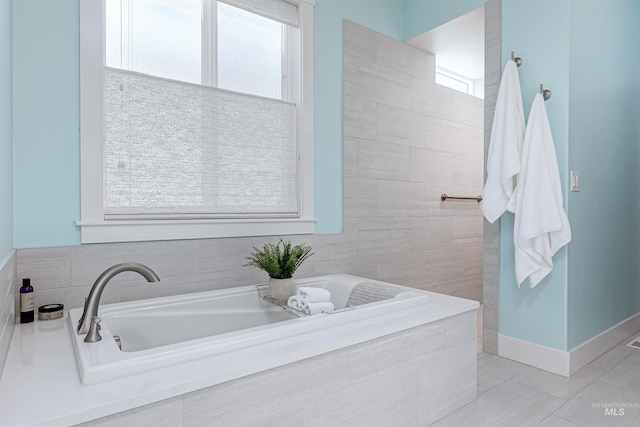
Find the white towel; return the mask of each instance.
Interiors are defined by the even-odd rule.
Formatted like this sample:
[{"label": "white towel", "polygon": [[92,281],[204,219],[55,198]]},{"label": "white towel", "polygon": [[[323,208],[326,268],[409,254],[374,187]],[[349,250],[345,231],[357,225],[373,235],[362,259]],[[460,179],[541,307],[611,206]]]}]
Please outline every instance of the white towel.
[{"label": "white towel", "polygon": [[329,291],[323,288],[313,287],[297,287],[297,294],[301,296],[299,299],[303,304],[311,302],[326,302],[330,301],[331,295]]},{"label": "white towel", "polygon": [[294,313],[299,317],[303,317],[304,315],[302,312],[306,311],[305,310],[303,306],[299,304],[297,297],[299,296],[295,295],[289,298],[287,304],[290,307],[294,309]]},{"label": "white towel", "polygon": [[333,303],[327,301],[323,302],[309,302],[302,305],[299,301],[299,295],[294,295],[289,298],[287,304],[291,308],[295,309],[295,313],[300,317],[304,316],[303,312],[309,315],[319,314],[323,312],[331,312],[335,310]]},{"label": "white towel", "polygon": [[514,244],[515,248],[515,270],[518,287],[528,276],[530,287],[536,286],[553,268],[552,257],[560,248],[571,241],[571,231],[569,221],[564,210],[559,172],[553,139],[542,94],[538,93],[535,97],[529,116],[522,152],[521,169],[515,194]]},{"label": "white towel", "polygon": [[505,66],[498,93],[487,160],[487,178],[483,192],[483,203],[482,210],[485,217],[489,222],[493,223],[508,209],[507,205],[514,192],[516,185],[517,176],[520,171],[520,157],[525,131],[525,124],[520,85],[517,66],[513,60],[509,59]]},{"label": "white towel", "polygon": [[299,299],[299,295],[296,294],[288,298],[287,305],[293,308],[298,309],[302,309],[303,304],[300,303]]},{"label": "white towel", "polygon": [[333,303],[329,302],[311,302],[306,304],[303,308],[306,313],[312,315],[319,314],[325,312],[330,312],[334,311],[334,307]]}]

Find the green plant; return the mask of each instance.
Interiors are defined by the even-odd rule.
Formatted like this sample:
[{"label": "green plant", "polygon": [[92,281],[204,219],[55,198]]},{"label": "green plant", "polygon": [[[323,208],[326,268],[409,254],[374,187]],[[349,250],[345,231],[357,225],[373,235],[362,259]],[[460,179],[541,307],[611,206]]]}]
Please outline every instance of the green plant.
[{"label": "green plant", "polygon": [[279,279],[284,279],[291,278],[296,270],[302,263],[305,260],[312,255],[311,247],[303,244],[292,245],[290,241],[284,241],[281,237],[277,244],[267,243],[260,249],[253,247],[253,252],[246,258],[249,262],[243,266],[254,266],[266,272],[270,278]]}]

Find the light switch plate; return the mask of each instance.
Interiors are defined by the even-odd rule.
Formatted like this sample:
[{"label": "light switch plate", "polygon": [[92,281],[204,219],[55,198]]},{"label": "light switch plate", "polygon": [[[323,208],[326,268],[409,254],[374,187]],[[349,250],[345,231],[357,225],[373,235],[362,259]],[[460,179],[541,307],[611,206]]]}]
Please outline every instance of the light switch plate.
[{"label": "light switch plate", "polygon": [[571,192],[579,192],[580,190],[580,178],[579,171],[571,171],[571,176],[570,174],[571,180]]}]

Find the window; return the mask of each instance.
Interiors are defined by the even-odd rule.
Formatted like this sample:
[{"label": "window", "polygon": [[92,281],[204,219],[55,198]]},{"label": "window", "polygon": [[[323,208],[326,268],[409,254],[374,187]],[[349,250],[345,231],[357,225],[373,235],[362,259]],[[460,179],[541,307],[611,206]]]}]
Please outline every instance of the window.
[{"label": "window", "polygon": [[81,74],[82,218],[80,222],[82,243],[313,233],[312,48],[312,5],[303,0],[295,4],[279,0],[91,0],[81,2]]},{"label": "window", "polygon": [[463,93],[469,94],[473,94],[473,80],[471,80],[458,74],[448,71],[442,68],[437,68],[435,76],[435,82],[440,85],[445,86]]}]

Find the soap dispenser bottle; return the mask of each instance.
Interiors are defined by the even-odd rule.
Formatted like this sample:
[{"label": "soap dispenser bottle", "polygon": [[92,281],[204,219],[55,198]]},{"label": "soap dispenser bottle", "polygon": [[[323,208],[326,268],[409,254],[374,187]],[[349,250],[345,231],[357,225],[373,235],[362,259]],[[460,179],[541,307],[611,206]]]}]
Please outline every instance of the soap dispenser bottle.
[{"label": "soap dispenser bottle", "polygon": [[29,323],[34,321],[34,299],[33,288],[30,284],[30,278],[24,278],[22,286],[19,291],[20,293],[20,323]]}]

